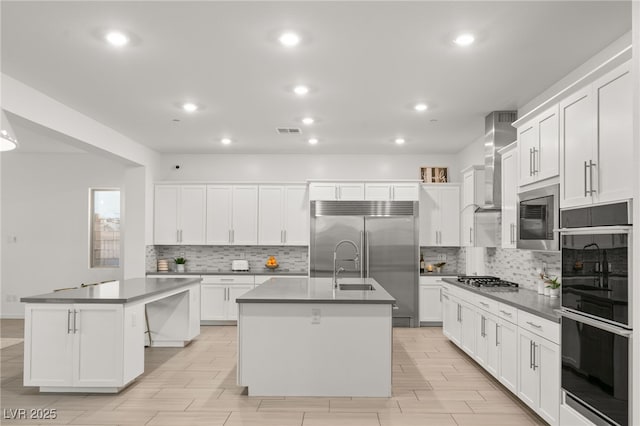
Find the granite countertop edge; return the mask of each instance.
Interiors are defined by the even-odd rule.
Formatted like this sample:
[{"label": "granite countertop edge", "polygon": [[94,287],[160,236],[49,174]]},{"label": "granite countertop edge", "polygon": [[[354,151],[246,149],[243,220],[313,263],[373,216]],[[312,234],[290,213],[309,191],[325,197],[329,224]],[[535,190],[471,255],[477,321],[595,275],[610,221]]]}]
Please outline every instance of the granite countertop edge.
[{"label": "granite countertop edge", "polygon": [[[476,294],[490,298],[497,301],[514,307],[553,322],[559,323],[561,317],[559,311],[560,307],[559,303],[559,299],[551,299],[548,297],[539,295],[534,291],[526,289],[518,289],[518,291],[506,293],[500,292],[492,292],[491,289],[484,289],[480,290],[458,282],[455,280],[446,278],[442,280],[447,283]],[[505,294],[522,296],[522,299],[529,298],[529,301],[536,299],[538,307],[543,306],[544,310],[537,309],[526,303],[521,303],[500,296]]]}]

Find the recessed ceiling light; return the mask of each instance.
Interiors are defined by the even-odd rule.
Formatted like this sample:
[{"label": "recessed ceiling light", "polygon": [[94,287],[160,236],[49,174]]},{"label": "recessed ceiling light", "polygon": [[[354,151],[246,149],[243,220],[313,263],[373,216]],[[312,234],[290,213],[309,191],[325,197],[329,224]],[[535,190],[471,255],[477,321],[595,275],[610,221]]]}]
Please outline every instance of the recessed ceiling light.
[{"label": "recessed ceiling light", "polygon": [[454,41],[457,45],[462,46],[467,46],[471,44],[475,41],[475,37],[471,34],[467,33],[463,33],[465,34],[460,34]]},{"label": "recessed ceiling light", "polygon": [[304,95],[308,93],[309,92],[309,88],[305,86],[301,85],[294,87],[293,91],[297,94],[300,95]]},{"label": "recessed ceiling light", "polygon": [[299,44],[300,40],[300,38],[296,33],[292,32],[283,32],[278,39],[281,44],[287,47],[293,47]]},{"label": "recessed ceiling light", "polygon": [[428,107],[426,104],[422,103],[419,103],[414,106],[414,108],[415,110],[421,112],[426,111]]},{"label": "recessed ceiling light", "polygon": [[129,43],[129,37],[123,33],[118,31],[110,31],[105,35],[105,39],[112,45],[117,47],[121,47]]},{"label": "recessed ceiling light", "polygon": [[221,143],[225,145],[228,145],[232,143],[231,139],[227,138],[223,138],[222,140],[221,138]]},{"label": "recessed ceiling light", "polygon": [[314,138],[312,138],[308,140],[308,143],[312,145],[314,145],[318,143],[318,139]]},{"label": "recessed ceiling light", "polygon": [[187,112],[195,112],[197,109],[198,111],[198,106],[196,104],[192,103],[184,103],[182,106],[183,110]]},{"label": "recessed ceiling light", "polygon": [[405,139],[401,138],[396,138],[395,141],[396,144],[401,145],[405,143]]},{"label": "recessed ceiling light", "polygon": [[303,124],[308,125],[309,125],[313,124],[315,120],[311,117],[306,117],[302,119]]}]

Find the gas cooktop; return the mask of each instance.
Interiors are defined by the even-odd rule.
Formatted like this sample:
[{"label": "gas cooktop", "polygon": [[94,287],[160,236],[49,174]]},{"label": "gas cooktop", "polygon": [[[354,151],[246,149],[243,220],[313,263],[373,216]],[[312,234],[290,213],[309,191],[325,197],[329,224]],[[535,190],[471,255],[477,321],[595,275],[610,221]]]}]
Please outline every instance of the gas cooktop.
[{"label": "gas cooktop", "polygon": [[484,288],[492,288],[497,287],[504,288],[508,288],[516,290],[519,284],[499,279],[501,278],[490,276],[458,276],[457,281],[461,283],[475,287]]}]

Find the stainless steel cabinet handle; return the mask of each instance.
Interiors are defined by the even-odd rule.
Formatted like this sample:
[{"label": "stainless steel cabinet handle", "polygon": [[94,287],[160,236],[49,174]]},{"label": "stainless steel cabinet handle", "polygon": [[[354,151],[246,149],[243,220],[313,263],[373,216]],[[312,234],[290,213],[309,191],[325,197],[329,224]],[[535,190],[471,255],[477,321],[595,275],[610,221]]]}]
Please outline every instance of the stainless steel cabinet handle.
[{"label": "stainless steel cabinet handle", "polygon": [[231,238],[232,236],[231,241],[233,243],[235,243],[235,231],[233,228],[231,231]]},{"label": "stainless steel cabinet handle", "polygon": [[287,229],[283,230],[283,243],[286,243],[287,241],[287,237],[286,230]]},{"label": "stainless steel cabinet handle", "polygon": [[231,229],[229,229],[228,232],[228,242],[231,243],[232,241],[231,233]]},{"label": "stainless steel cabinet handle", "polygon": [[443,294],[442,297],[443,297],[448,300],[449,300],[449,297],[445,294]]},{"label": "stainless steel cabinet handle", "polygon": [[220,281],[222,281],[232,282],[236,279],[232,278],[220,278]]},{"label": "stainless steel cabinet handle", "polygon": [[462,322],[462,318],[461,305],[459,304],[457,305],[458,309],[458,322]]},{"label": "stainless steel cabinet handle", "polygon": [[532,365],[534,372],[538,366],[536,363],[536,350],[538,346],[534,341],[533,344],[533,367]]},{"label": "stainless steel cabinet handle", "polygon": [[181,228],[180,233],[180,242],[183,242],[183,231]]},{"label": "stainless steel cabinet handle", "polygon": [[67,321],[67,334],[70,334],[72,330],[71,327],[71,311],[69,308],[68,312]]},{"label": "stainless steel cabinet handle", "polygon": [[539,171],[536,163],[536,159],[538,150],[534,147],[533,150],[533,174],[536,175]]},{"label": "stainless steel cabinet handle", "polygon": [[589,164],[588,166],[587,161],[584,161],[584,197],[587,197],[589,194],[589,192],[587,188],[587,169],[589,168]]},{"label": "stainless steel cabinet handle", "polygon": [[389,195],[388,193],[389,200],[393,200],[393,193],[392,188],[393,187],[389,186]]},{"label": "stainless steel cabinet handle", "polygon": [[594,162],[591,160],[589,160],[589,173],[590,189],[589,193],[592,194],[596,192],[593,188],[593,173],[592,171],[594,166],[596,166],[596,163],[592,163]]},{"label": "stainless steel cabinet handle", "polygon": [[530,148],[529,152],[529,156],[530,176],[534,175],[533,174],[533,164],[532,166],[533,158],[533,148]]},{"label": "stainless steel cabinet handle", "polygon": [[511,317],[512,315],[512,314],[503,310],[500,310],[501,313],[507,316]]},{"label": "stainless steel cabinet handle", "polygon": [[336,200],[339,200],[340,198],[340,193],[339,188],[336,184],[335,191],[335,196]]},{"label": "stainless steel cabinet handle", "polygon": [[470,227],[470,237],[469,241],[472,245],[473,243],[473,227]]},{"label": "stainless steel cabinet handle", "polygon": [[392,199],[395,200],[395,187],[392,186],[391,189],[392,187]]},{"label": "stainless steel cabinet handle", "polygon": [[281,244],[284,243],[283,236],[283,230],[281,230],[281,236],[280,234],[281,240]]},{"label": "stainless steel cabinet handle", "polygon": [[540,329],[543,327],[540,325],[536,324],[529,321],[526,322],[526,323],[538,329]]},{"label": "stainless steel cabinet handle", "polygon": [[441,303],[442,301],[443,296],[442,293],[442,288],[440,288],[439,291],[439,299]]},{"label": "stainless steel cabinet handle", "polygon": [[176,233],[176,242],[180,242],[180,238],[179,231],[177,228]]},{"label": "stainless steel cabinet handle", "polygon": [[486,333],[485,328],[486,326],[485,321],[485,317],[483,316],[481,316],[481,335],[483,338],[486,337]]},{"label": "stainless steel cabinet handle", "polygon": [[499,326],[496,322],[495,327],[495,346],[499,346],[498,336],[499,332]]},{"label": "stainless steel cabinet handle", "polygon": [[489,307],[489,304],[483,302],[479,302],[482,306],[487,307]]},{"label": "stainless steel cabinet handle", "polygon": [[533,362],[533,341],[530,341],[530,368],[533,368],[534,363]]},{"label": "stainless steel cabinet handle", "polygon": [[73,319],[73,331],[75,335],[78,331],[77,324],[77,319],[78,311],[74,309],[73,314],[74,312]]}]

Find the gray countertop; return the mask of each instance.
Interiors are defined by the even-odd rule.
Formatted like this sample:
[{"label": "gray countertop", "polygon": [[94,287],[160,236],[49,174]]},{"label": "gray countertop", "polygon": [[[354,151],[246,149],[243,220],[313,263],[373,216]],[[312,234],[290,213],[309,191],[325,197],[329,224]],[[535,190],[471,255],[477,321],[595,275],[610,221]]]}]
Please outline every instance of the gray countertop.
[{"label": "gray countertop", "polygon": [[202,280],[198,277],[184,278],[136,278],[123,281],[113,281],[86,287],[21,298],[20,302],[33,303],[96,303],[119,304],[132,302],[198,283]]},{"label": "gray countertop", "polygon": [[273,278],[236,299],[237,303],[311,303],[374,304],[392,304],[396,301],[378,282],[371,278],[339,278],[339,284],[371,284],[376,289],[371,291],[357,290],[345,290],[333,289],[331,278],[291,278],[285,279]]},{"label": "gray countertop", "polygon": [[560,299],[543,296],[534,291],[521,288],[515,291],[505,291],[493,288],[477,288],[458,282],[457,279],[444,278],[443,281],[447,283],[469,291],[498,301],[554,322],[560,322],[560,314],[556,311],[560,309]]},{"label": "gray countertop", "polygon": [[198,270],[182,272],[176,272],[172,271],[166,272],[147,272],[146,275],[182,275],[186,276],[201,275],[270,275],[277,276],[300,275],[307,276],[308,272],[304,270],[277,269],[273,270],[266,268],[259,269],[252,269],[248,271],[233,271],[229,269]]},{"label": "gray countertop", "polygon": [[428,276],[435,276],[439,277],[454,276],[464,275],[465,274],[454,271],[443,271],[439,272],[423,272],[419,275],[423,277]]}]

